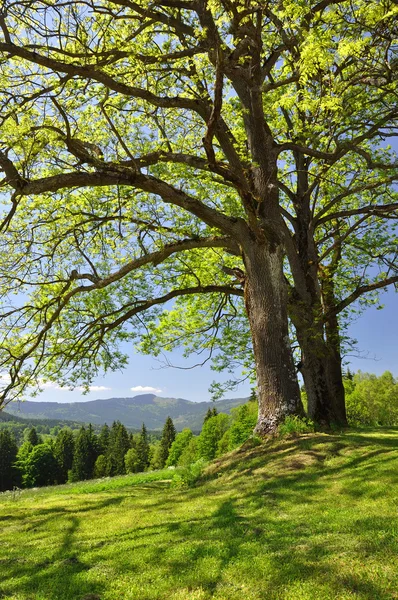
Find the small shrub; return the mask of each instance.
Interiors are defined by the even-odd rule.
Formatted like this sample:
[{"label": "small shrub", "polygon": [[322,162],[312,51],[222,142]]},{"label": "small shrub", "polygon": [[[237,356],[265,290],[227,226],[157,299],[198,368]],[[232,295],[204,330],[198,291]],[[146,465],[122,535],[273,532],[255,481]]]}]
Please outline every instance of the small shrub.
[{"label": "small shrub", "polygon": [[314,432],[314,422],[307,418],[301,418],[297,416],[292,415],[285,418],[284,422],[279,425],[278,429],[278,433],[280,437],[284,437],[290,435],[296,435],[306,433],[310,433]]},{"label": "small shrub", "polygon": [[191,464],[179,469],[175,474],[172,481],[172,487],[179,488],[184,488],[193,487],[199,479],[207,462],[203,459],[199,459],[199,460]]}]

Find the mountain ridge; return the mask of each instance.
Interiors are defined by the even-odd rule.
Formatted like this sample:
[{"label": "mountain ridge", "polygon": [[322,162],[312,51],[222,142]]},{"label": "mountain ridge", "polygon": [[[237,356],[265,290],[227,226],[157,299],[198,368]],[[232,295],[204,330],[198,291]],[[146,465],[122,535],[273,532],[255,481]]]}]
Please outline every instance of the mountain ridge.
[{"label": "mountain ridge", "polygon": [[195,402],[181,398],[170,398],[158,396],[154,394],[141,394],[133,397],[117,397],[105,399],[98,399],[81,402],[60,403],[56,402],[34,402],[30,401],[14,402],[8,405],[5,411],[8,414],[35,419],[58,419],[76,421],[101,425],[105,423],[111,424],[115,420],[121,421],[126,427],[140,428],[143,422],[149,430],[157,430],[162,428],[167,417],[171,416],[177,430],[187,427],[193,430],[200,430],[207,410],[214,407],[220,412],[230,413],[231,409],[246,402],[247,398],[226,399],[215,402]]}]

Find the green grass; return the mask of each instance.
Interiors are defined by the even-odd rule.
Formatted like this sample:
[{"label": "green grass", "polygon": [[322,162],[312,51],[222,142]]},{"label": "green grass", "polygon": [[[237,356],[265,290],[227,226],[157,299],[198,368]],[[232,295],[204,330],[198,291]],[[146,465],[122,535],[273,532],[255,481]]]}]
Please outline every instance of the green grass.
[{"label": "green grass", "polygon": [[194,488],[182,490],[170,486],[171,471],[116,478],[24,492],[14,500],[9,493],[0,496],[0,598],[12,600],[200,600],[259,600],[398,599],[398,513],[397,509],[398,431],[385,429],[332,434],[309,434],[302,437],[271,441],[264,445],[236,451],[209,465],[202,482]]}]

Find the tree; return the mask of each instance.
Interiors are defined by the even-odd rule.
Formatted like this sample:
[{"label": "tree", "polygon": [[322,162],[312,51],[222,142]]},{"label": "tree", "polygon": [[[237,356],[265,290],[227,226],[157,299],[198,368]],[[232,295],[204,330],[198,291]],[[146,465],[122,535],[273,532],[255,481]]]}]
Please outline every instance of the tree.
[{"label": "tree", "polygon": [[54,455],[57,461],[59,469],[59,476],[58,483],[65,483],[68,479],[68,472],[72,469],[74,452],[75,442],[72,431],[70,428],[65,428],[60,430],[56,438],[54,448]]},{"label": "tree", "polygon": [[214,459],[217,453],[218,445],[220,441],[228,429],[229,425],[229,416],[223,413],[219,413],[218,415],[212,417],[206,421],[198,438],[197,447],[199,457],[208,460]]},{"label": "tree", "polygon": [[108,449],[107,454],[107,475],[111,476],[125,474],[125,463],[124,459],[126,454],[130,447],[129,436],[125,427],[120,421],[116,421],[112,425],[110,432]]},{"label": "tree", "polygon": [[164,425],[160,442],[160,468],[163,468],[165,465],[169,455],[170,449],[174,441],[176,436],[176,431],[172,419],[168,416]]},{"label": "tree", "polygon": [[350,372],[346,378],[345,382],[347,393],[347,411],[349,422],[355,426],[398,426],[398,383],[391,373],[387,371],[378,377],[374,374],[364,373],[360,371],[350,378]]},{"label": "tree", "polygon": [[38,435],[35,427],[31,427],[27,435],[27,441],[33,446],[40,444],[44,443],[43,442],[39,435]]},{"label": "tree", "polygon": [[105,423],[102,428],[98,437],[98,441],[99,451],[101,454],[106,455],[108,448],[109,444],[110,432],[109,426]]},{"label": "tree", "polygon": [[[190,442],[193,436],[193,434],[191,430],[186,427],[183,431],[177,434],[170,448],[168,457],[166,462],[166,466],[175,466],[177,465],[181,455]],[[207,418],[205,418],[206,423]]]},{"label": "tree", "polygon": [[[2,221],[0,288],[4,290],[0,363],[11,377],[2,394],[5,402],[47,379],[88,386],[97,371],[126,365],[118,342],[138,338],[146,327],[169,347],[182,342],[195,352],[206,349],[214,356],[220,331],[234,343],[234,319],[243,324],[242,343],[253,351],[259,409],[257,432],[272,432],[286,415],[303,412],[290,341],[288,313],[294,325],[302,353],[301,363],[311,416],[322,423],[345,423],[344,392],[342,385],[339,314],[360,295],[398,281],[393,265],[376,280],[357,286],[351,269],[352,293],[339,299],[336,280],[348,238],[359,240],[363,223],[378,229],[398,208],[392,185],[397,177],[397,162],[382,141],[395,133],[397,72],[393,41],[397,3],[333,0],[300,3],[290,0],[253,4],[241,0],[138,2],[108,0],[100,4],[64,2],[61,8],[44,3],[8,3],[1,17],[0,74],[7,93],[1,110],[3,136],[8,142],[0,157],[9,204]],[[174,299],[173,328],[165,327],[168,317],[161,309]],[[390,256],[383,239],[380,255]],[[156,340],[146,340],[147,349],[156,348]],[[10,308],[9,299],[14,291],[18,301]]]},{"label": "tree", "polygon": [[101,478],[106,476],[107,474],[107,467],[108,465],[106,457],[104,454],[100,454],[97,458],[94,467],[94,477],[97,478]]},{"label": "tree", "polygon": [[52,448],[49,444],[43,443],[33,447],[25,462],[24,467],[23,482],[25,486],[29,487],[51,485],[58,481],[59,470],[57,461]]},{"label": "tree", "polygon": [[127,473],[134,473],[139,472],[143,470],[142,466],[142,462],[140,458],[139,454],[136,448],[130,448],[125,455],[124,459],[125,465],[125,469]]},{"label": "tree", "polygon": [[17,457],[18,448],[15,440],[11,433],[6,429],[0,429],[0,491],[2,492],[10,489],[19,482],[18,471],[15,465]]},{"label": "tree", "polygon": [[87,430],[83,425],[77,434],[75,441],[73,460],[71,472],[71,481],[78,481],[92,479],[94,472],[94,467],[97,456],[96,445],[96,441],[91,426]]},{"label": "tree", "polygon": [[211,408],[213,409],[209,408],[208,409],[204,419],[204,423],[210,418],[213,416],[215,416],[219,413],[218,412],[216,408],[216,407]]},{"label": "tree", "polygon": [[148,435],[146,427],[143,422],[139,438],[136,447],[138,459],[138,471],[144,471],[148,467],[150,462],[149,457],[149,453],[150,447],[148,439]]},{"label": "tree", "polygon": [[149,470],[158,470],[164,468],[163,457],[163,451],[159,442],[150,445],[149,458]]}]

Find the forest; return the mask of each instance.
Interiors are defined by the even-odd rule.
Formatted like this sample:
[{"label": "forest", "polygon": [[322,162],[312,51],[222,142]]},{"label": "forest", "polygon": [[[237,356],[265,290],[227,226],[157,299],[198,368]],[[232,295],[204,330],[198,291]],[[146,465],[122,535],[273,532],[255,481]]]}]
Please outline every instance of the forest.
[{"label": "forest", "polygon": [[[74,429],[57,427],[49,430],[50,434],[39,435],[33,426],[24,430],[21,443],[16,443],[12,421],[6,421],[0,428],[0,492],[19,487],[25,488],[51,485],[126,474],[160,470],[166,467],[189,467],[199,473],[204,464],[237,448],[249,440],[254,441],[253,430],[257,421],[258,403],[254,391],[248,402],[232,410],[232,416],[217,412],[217,403],[207,411],[201,432],[197,435],[187,428],[177,434],[170,416],[166,421],[162,432],[148,432],[144,423],[140,432],[130,433],[120,421],[94,429],[91,424]],[[380,376],[360,372],[353,374],[348,370],[344,380],[345,384],[348,422],[353,427],[372,427],[377,426],[398,427],[398,382],[389,371]],[[278,434],[282,436],[289,434],[309,433],[315,430],[312,420],[291,417],[279,426]],[[303,390],[303,404],[307,402]],[[17,423],[17,432],[21,426]]]}]

